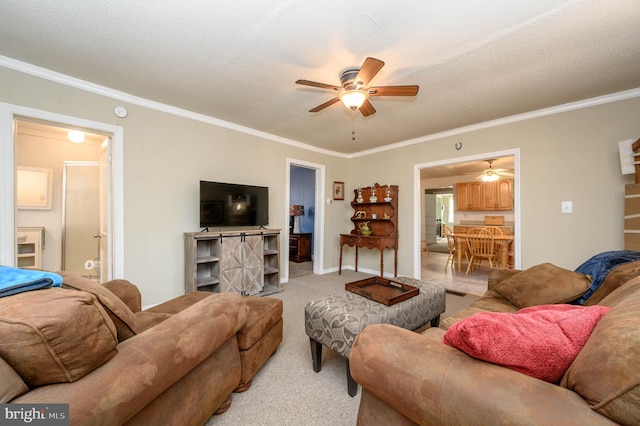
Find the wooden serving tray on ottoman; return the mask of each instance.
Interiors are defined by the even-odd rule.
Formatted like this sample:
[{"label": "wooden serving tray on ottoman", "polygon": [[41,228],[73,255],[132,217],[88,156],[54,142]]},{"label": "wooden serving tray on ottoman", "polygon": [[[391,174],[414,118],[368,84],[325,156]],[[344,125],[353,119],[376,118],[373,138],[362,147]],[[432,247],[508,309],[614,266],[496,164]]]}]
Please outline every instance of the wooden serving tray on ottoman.
[{"label": "wooden serving tray on ottoman", "polygon": [[345,284],[345,290],[359,295],[379,303],[389,306],[406,300],[419,294],[419,288],[406,284],[380,277],[372,277],[366,279]]}]

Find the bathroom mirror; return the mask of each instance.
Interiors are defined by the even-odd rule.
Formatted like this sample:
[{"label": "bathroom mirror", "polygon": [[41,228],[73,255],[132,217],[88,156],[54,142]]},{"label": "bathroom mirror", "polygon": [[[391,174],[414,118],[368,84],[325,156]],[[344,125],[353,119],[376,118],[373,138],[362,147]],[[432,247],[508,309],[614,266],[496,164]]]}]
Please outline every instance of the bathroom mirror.
[{"label": "bathroom mirror", "polygon": [[30,167],[24,166],[17,166],[16,181],[17,209],[28,209],[51,210],[52,206],[52,169]]}]

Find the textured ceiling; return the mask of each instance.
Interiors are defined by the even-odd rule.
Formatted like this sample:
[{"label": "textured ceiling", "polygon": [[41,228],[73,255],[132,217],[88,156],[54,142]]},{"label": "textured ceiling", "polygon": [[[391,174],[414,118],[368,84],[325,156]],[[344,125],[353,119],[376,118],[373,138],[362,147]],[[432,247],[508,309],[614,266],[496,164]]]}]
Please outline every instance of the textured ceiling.
[{"label": "textured ceiling", "polygon": [[[350,154],[508,116],[640,87],[640,1],[476,0],[413,0],[405,2],[337,0],[320,1],[264,0],[257,2],[213,2],[208,0],[139,2],[62,0],[3,0],[0,4],[0,55],[140,97],[173,106],[286,139],[344,154]],[[376,97],[370,100],[378,112],[366,118],[337,104],[315,114],[308,110],[334,97],[329,91],[293,84],[298,78],[339,85],[339,72],[347,67],[358,66],[370,55],[387,63],[372,81],[373,85],[419,84],[420,90],[416,98]]]}]

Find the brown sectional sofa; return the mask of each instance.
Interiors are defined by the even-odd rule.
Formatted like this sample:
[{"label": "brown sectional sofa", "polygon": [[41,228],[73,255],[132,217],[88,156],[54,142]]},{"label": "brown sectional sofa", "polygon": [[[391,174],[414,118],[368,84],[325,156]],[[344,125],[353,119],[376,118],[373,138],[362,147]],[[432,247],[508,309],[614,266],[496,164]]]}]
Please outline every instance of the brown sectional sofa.
[{"label": "brown sectional sofa", "polygon": [[68,403],[71,425],[130,425],[203,424],[218,409],[221,413],[229,407],[232,392],[244,391],[249,387],[254,374],[275,351],[282,340],[282,301],[278,299],[203,292],[189,293],[142,312],[139,290],[126,280],[114,280],[101,286],[77,275],[60,273],[63,277],[63,287],[26,292],[0,299],[0,403]]},{"label": "brown sectional sofa", "polygon": [[559,382],[551,383],[469,355],[461,350],[443,343],[444,336],[453,325],[478,313],[495,312],[514,313],[528,303],[539,304],[566,303],[568,298],[576,299],[581,291],[579,282],[568,283],[561,274],[555,277],[542,267],[542,274],[529,273],[526,282],[529,287],[540,291],[522,291],[523,287],[507,290],[507,285],[526,275],[527,271],[496,269],[491,271],[486,294],[465,309],[442,321],[439,328],[430,328],[420,334],[386,325],[373,325],[365,329],[357,338],[351,354],[351,375],[363,388],[358,416],[358,425],[491,425],[498,424],[521,425],[562,425],[640,424],[640,293],[640,262],[636,261],[616,267],[606,277],[597,291],[586,300],[585,306],[599,305],[611,308],[599,321]]}]

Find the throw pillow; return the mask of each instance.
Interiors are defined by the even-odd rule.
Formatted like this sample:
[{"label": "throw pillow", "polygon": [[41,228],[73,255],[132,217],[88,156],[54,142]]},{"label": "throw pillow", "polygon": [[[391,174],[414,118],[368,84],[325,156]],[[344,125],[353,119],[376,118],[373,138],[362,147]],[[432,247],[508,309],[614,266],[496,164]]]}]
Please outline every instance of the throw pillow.
[{"label": "throw pillow", "polygon": [[548,304],[567,303],[577,299],[589,289],[591,281],[589,276],[558,267],[549,263],[544,263],[532,267],[514,275],[497,284],[493,289],[514,305],[519,308]]},{"label": "throw pillow", "polygon": [[27,292],[0,299],[0,355],[19,375],[29,388],[55,383],[76,381],[117,355],[117,340],[115,326],[104,309],[94,296],[88,293],[56,288]]},{"label": "throw pillow", "polygon": [[523,309],[514,314],[489,312],[477,313],[452,325],[443,336],[443,343],[456,348],[476,358],[496,364],[551,383],[557,383],[583,347],[600,319],[609,311],[610,307],[596,306],[587,307],[572,305],[555,304],[532,307]]},{"label": "throw pillow", "polygon": [[75,274],[62,271],[58,273],[63,277],[63,288],[78,290],[90,293],[94,295],[107,311],[116,327],[118,338],[120,342],[132,337],[143,330],[134,314],[123,301],[110,291],[103,286],[91,280]]}]

